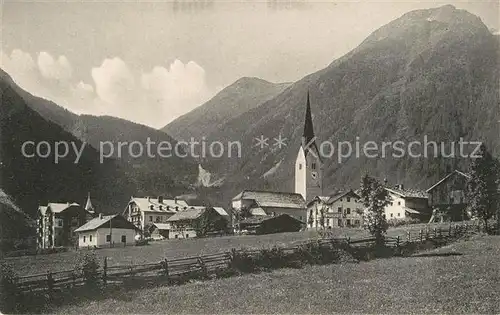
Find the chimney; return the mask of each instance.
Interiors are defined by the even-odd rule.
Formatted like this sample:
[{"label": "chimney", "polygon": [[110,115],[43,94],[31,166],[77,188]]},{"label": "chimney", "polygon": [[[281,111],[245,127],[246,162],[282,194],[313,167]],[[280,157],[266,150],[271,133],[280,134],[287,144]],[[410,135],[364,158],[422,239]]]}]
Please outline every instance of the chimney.
[{"label": "chimney", "polygon": [[158,196],[158,203],[163,203],[163,196]]},{"label": "chimney", "polygon": [[99,213],[99,219],[102,219],[102,213]]},{"label": "chimney", "polygon": [[404,185],[402,184],[400,184],[399,187],[400,190],[404,190]]},{"label": "chimney", "polygon": [[147,200],[149,203],[150,201],[150,197],[148,195]]},{"label": "chimney", "polygon": [[387,178],[384,178],[384,185],[387,186],[388,182]]},{"label": "chimney", "polygon": [[177,205],[177,197],[174,197],[174,201]]}]

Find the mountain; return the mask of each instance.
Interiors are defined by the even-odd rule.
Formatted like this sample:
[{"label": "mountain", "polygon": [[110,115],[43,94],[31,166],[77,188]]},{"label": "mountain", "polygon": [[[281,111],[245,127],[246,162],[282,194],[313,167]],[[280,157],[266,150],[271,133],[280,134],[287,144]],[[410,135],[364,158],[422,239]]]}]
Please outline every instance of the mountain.
[{"label": "mountain", "polygon": [[[34,218],[39,205],[49,202],[77,201],[83,204],[89,191],[99,212],[117,212],[121,211],[131,195],[159,195],[172,196],[186,191],[189,183],[196,183],[198,165],[179,158],[163,158],[147,156],[146,140],[149,136],[152,141],[170,141],[174,144],[173,139],[161,131],[111,117],[98,117],[73,115],[74,123],[83,127],[81,137],[93,145],[88,145],[52,120],[46,119],[33,109],[32,101],[41,104],[52,104],[59,107],[42,99],[32,96],[19,88],[5,72],[0,71],[0,87],[2,102],[0,113],[1,148],[0,153],[0,188],[13,199],[14,203],[28,215]],[[125,139],[129,142],[138,141],[144,146],[144,155],[134,159],[125,149],[122,158],[112,155],[101,162],[101,153],[97,149],[99,141],[111,141],[116,149],[117,142]],[[22,154],[23,143],[32,142],[27,148],[28,154],[33,154],[34,146],[43,142],[50,146],[51,151],[47,158],[37,156],[27,157]],[[68,143],[70,149],[68,155],[56,162],[53,158],[56,142]],[[79,149],[83,147],[79,161],[73,147]],[[47,107],[50,113],[54,113],[53,108]],[[66,128],[74,128],[66,123]]]},{"label": "mountain", "polygon": [[[227,199],[243,188],[264,188],[293,191],[294,163],[301,140],[305,112],[306,96],[309,91],[315,131],[319,144],[329,140],[335,147],[335,155],[329,156],[329,147],[325,145],[324,164],[325,190],[359,185],[360,176],[365,171],[394,183],[402,183],[409,187],[426,188],[449,170],[456,167],[466,169],[470,161],[465,158],[447,158],[438,153],[437,157],[381,157],[382,142],[404,141],[406,148],[411,141],[422,141],[425,135],[430,141],[443,142],[447,151],[461,137],[470,141],[484,141],[496,155],[500,155],[499,124],[499,42],[477,16],[448,5],[439,8],[412,11],[375,31],[356,48],[327,67],[296,82],[275,97],[227,122],[206,138],[222,141],[240,140],[244,155],[239,159],[213,159],[203,167],[209,172],[225,178],[224,187]],[[338,142],[350,141],[354,150],[357,141],[362,146],[369,141],[375,141],[379,148],[379,157],[369,158],[361,152],[359,157],[353,155],[338,162],[337,154]],[[288,139],[286,147],[266,147],[261,150],[255,146],[255,139],[262,135],[269,138],[270,146],[279,134]]]},{"label": "mountain", "polygon": [[288,87],[291,83],[280,83],[276,84],[258,78],[248,77],[243,77],[222,90],[210,100],[188,113],[178,118],[161,129],[176,139],[189,141],[192,137],[195,139],[200,140],[205,136],[212,134],[215,130],[224,126],[227,122],[260,105],[264,102],[276,96]]}]

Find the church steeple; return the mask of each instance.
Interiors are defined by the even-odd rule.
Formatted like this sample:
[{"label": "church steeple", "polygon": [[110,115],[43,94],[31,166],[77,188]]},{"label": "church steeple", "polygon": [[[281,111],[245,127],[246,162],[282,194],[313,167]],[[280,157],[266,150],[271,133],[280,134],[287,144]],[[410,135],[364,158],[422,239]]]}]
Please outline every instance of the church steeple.
[{"label": "church steeple", "polygon": [[311,112],[310,101],[309,91],[308,90],[307,97],[305,120],[304,125],[303,138],[305,145],[309,144],[314,138],[314,131]]},{"label": "church steeple", "polygon": [[89,191],[85,207],[85,211],[86,210],[89,212],[93,214],[95,213],[95,210],[91,202],[90,196],[90,192]]}]

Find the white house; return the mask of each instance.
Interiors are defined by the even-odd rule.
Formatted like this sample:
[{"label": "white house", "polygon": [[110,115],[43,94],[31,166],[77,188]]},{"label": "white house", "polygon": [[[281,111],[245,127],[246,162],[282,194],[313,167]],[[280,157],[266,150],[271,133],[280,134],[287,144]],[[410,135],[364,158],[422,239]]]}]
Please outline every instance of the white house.
[{"label": "white house", "polygon": [[430,213],[428,203],[428,198],[427,193],[417,190],[404,189],[404,185],[397,185],[396,187],[392,188],[385,187],[391,198],[391,202],[385,209],[385,215],[387,220],[402,219],[406,219],[411,218],[423,220],[428,219]]},{"label": "white house", "polygon": [[349,191],[337,193],[331,196],[317,196],[307,204],[307,227],[312,228],[321,227],[321,216],[323,216],[323,224],[325,228],[346,227],[360,227],[363,223],[363,206],[360,200],[360,196],[350,189]]},{"label": "white house", "polygon": [[135,242],[135,236],[139,233],[139,229],[135,225],[128,221],[121,215],[117,214],[104,216],[100,213],[99,216],[91,220],[74,231],[78,234],[78,243],[79,247],[96,247],[133,245]]},{"label": "white house", "polygon": [[146,227],[151,227],[155,223],[167,223],[167,219],[178,212],[186,210],[189,206],[184,200],[176,198],[172,199],[164,199],[161,195],[157,198],[147,197],[146,198],[132,197],[131,198],[123,214],[126,218],[142,231],[145,231]]}]

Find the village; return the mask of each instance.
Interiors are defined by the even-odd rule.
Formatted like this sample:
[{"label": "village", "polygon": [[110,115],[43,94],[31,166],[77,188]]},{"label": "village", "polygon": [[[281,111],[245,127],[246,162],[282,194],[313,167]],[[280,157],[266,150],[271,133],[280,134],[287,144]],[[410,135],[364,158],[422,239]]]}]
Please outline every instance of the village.
[{"label": "village", "polygon": [[[221,206],[198,204],[177,197],[169,198],[162,196],[131,196],[130,200],[119,213],[104,215],[94,208],[89,192],[85,206],[72,202],[52,202],[38,207],[37,230],[37,245],[38,249],[61,248],[89,248],[120,247],[142,244],[151,241],[174,239],[183,239],[221,235],[256,234],[268,234],[284,232],[296,232],[307,229],[363,228],[366,212],[361,199],[360,187],[354,187],[345,191],[339,191],[331,195],[323,195],[323,185],[322,162],[314,142],[314,129],[312,121],[310,100],[308,95],[305,114],[303,140],[311,145],[307,147],[303,145],[299,148],[295,164],[295,192],[244,190],[231,199],[231,209],[225,209]],[[407,188],[400,184],[389,184],[385,179],[383,185],[391,201],[384,207],[384,216],[390,226],[395,226],[419,223],[463,221],[472,219],[472,213],[467,210],[466,189],[470,175],[455,169],[425,191]]]}]

